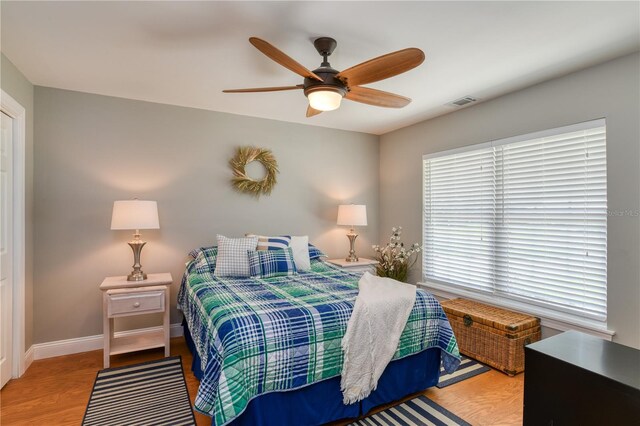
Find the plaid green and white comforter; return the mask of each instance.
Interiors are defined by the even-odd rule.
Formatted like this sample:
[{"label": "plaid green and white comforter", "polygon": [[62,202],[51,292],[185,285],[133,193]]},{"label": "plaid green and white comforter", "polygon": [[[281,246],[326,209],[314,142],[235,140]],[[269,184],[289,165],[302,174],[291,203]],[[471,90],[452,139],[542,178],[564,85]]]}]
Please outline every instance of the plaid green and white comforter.
[{"label": "plaid green and white comforter", "polygon": [[[219,278],[208,272],[197,272],[192,264],[188,265],[178,297],[178,306],[183,312],[202,363],[203,375],[195,402],[195,409],[212,417],[215,425],[222,426],[242,413],[251,399],[265,393],[297,389],[341,374],[343,359],[341,343],[358,291],[358,280],[362,274],[350,273],[321,261],[312,262],[312,271],[293,276],[264,279]],[[456,341],[445,314],[435,297],[418,289],[415,304],[401,337],[394,360],[434,347],[440,347],[444,367],[449,372],[454,372],[459,363],[459,353]]]}]

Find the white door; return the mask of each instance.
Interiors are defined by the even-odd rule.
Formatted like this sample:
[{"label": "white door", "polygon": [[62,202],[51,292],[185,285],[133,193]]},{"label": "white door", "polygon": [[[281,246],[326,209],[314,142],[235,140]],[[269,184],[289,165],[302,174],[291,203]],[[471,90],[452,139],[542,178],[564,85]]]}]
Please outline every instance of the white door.
[{"label": "white door", "polygon": [[12,276],[12,263],[13,219],[12,215],[13,205],[13,194],[12,169],[13,157],[12,153],[13,139],[13,134],[12,130],[13,122],[12,118],[0,111],[1,120],[0,141],[0,387],[4,386],[11,377],[12,367],[12,294],[13,281]]}]

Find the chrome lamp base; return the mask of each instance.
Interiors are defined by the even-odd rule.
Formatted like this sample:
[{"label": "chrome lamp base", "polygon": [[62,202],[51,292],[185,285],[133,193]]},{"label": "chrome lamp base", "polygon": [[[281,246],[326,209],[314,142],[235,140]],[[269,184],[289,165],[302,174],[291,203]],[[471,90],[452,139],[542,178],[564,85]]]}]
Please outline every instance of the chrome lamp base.
[{"label": "chrome lamp base", "polygon": [[147,279],[147,274],[142,271],[141,266],[140,259],[141,251],[146,242],[140,240],[140,235],[138,231],[134,236],[134,240],[128,243],[131,248],[132,248],[134,257],[133,271],[127,276],[127,281],[142,281]]},{"label": "chrome lamp base", "polygon": [[349,255],[345,260],[348,262],[358,262],[359,260],[357,256],[356,257],[355,246],[355,241],[358,236],[359,235],[355,233],[353,227],[347,235],[348,238],[350,242],[350,248]]}]

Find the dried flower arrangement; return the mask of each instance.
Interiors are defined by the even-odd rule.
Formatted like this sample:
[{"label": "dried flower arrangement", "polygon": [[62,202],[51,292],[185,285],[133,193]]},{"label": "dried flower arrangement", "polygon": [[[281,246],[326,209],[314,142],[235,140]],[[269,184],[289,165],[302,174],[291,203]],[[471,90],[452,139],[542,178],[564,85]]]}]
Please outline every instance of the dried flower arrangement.
[{"label": "dried flower arrangement", "polygon": [[414,265],[417,260],[417,254],[421,249],[420,245],[416,242],[407,249],[401,241],[402,227],[392,227],[392,233],[388,243],[384,246],[374,245],[372,247],[375,252],[375,259],[379,262],[375,269],[378,276],[393,278],[399,281],[406,282],[409,269]]}]

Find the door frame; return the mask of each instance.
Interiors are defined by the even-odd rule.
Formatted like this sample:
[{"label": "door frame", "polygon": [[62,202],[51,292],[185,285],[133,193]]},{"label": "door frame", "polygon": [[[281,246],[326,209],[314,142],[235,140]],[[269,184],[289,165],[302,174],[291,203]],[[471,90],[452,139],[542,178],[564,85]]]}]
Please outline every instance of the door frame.
[{"label": "door frame", "polygon": [[26,109],[0,88],[1,93],[0,100],[0,109],[13,119],[13,224],[13,284],[12,291],[13,295],[12,329],[13,334],[12,343],[12,377],[17,378],[24,374],[27,367],[26,362],[25,339],[25,279],[26,275],[25,262],[26,238],[25,234],[26,210],[25,203],[26,149]]}]

